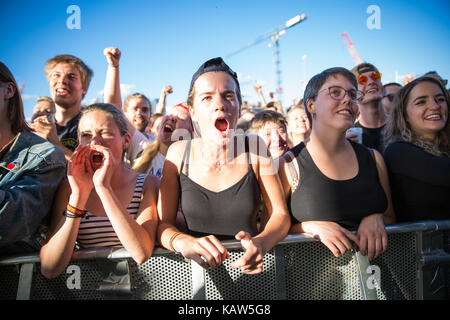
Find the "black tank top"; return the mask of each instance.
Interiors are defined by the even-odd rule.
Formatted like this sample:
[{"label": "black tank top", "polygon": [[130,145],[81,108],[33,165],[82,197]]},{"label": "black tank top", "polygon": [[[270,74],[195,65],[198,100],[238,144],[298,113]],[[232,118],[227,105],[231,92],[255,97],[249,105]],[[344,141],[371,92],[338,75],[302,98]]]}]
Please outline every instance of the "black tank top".
[{"label": "black tank top", "polygon": [[375,213],[384,213],[387,208],[387,198],[379,180],[375,159],[368,148],[360,144],[350,141],[358,159],[359,171],[354,178],[347,180],[334,180],[327,177],[317,168],[303,142],[291,149],[299,165],[300,183],[288,200],[288,206],[293,223],[308,221],[329,221],[336,222],[347,228],[357,228],[362,218]]},{"label": "black tank top", "polygon": [[[218,192],[214,192],[207,189],[198,184],[189,178],[189,158],[191,145],[191,141],[188,141],[181,165],[180,172],[181,204],[187,227],[188,233],[193,236],[198,237],[209,235],[215,235],[219,240],[233,239],[236,234],[241,230],[249,232],[253,236],[257,234],[256,221],[257,212],[260,206],[261,195],[258,182],[251,165],[248,144],[248,138],[245,136],[245,150],[248,162],[248,171],[237,183],[222,191]],[[186,175],[183,171],[184,166],[186,167]]]}]

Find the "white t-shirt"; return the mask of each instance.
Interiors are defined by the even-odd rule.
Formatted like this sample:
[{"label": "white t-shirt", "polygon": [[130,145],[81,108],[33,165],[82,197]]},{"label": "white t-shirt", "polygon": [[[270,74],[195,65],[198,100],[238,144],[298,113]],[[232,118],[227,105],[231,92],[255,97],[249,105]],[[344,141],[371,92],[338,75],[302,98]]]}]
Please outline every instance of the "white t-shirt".
[{"label": "white t-shirt", "polygon": [[161,179],[163,166],[164,165],[165,157],[162,153],[158,152],[157,154],[152,161],[151,167],[147,173],[155,175],[159,179]]},{"label": "white t-shirt", "polygon": [[130,144],[124,155],[124,160],[126,165],[131,168],[133,165],[135,160],[141,156],[142,152],[146,147],[152,143],[154,139],[152,140],[149,139],[143,134],[137,130],[136,129],[131,139]]}]

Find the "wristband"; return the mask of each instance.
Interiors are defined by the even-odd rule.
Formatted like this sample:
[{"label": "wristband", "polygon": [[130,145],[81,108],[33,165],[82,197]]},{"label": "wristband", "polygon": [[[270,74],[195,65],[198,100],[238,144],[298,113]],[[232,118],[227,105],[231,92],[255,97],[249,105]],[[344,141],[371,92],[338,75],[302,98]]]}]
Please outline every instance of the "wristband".
[{"label": "wristband", "polygon": [[178,252],[174,249],[173,245],[173,242],[176,237],[182,234],[183,233],[178,232],[174,232],[176,233],[173,233],[169,241],[169,246],[171,250],[171,251],[176,252]]}]

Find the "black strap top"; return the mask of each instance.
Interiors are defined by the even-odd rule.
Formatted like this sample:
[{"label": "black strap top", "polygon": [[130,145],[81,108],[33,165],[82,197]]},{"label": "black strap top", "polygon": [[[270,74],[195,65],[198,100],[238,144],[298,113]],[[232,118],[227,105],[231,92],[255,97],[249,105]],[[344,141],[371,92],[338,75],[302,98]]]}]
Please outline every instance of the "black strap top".
[{"label": "black strap top", "polygon": [[[235,184],[226,189],[219,192],[213,192],[196,183],[188,177],[189,171],[189,158],[191,145],[191,141],[188,141],[181,165],[180,172],[181,204],[187,227],[188,233],[196,237],[211,235],[215,235],[219,240],[234,239],[235,234],[242,230],[248,232],[253,236],[257,234],[256,222],[256,218],[261,199],[259,185],[255,174],[250,163],[248,140],[246,136],[245,143],[245,151],[247,155],[248,165],[248,172]],[[182,171],[185,165],[186,174]]]},{"label": "black strap top", "polygon": [[387,198],[379,180],[376,164],[373,156],[368,148],[360,144],[350,141],[358,159],[359,171],[355,177],[347,180],[334,180],[327,177],[317,168],[303,142],[291,149],[299,165],[300,177],[299,185],[288,200],[288,207],[292,217],[293,223],[308,221],[329,221],[336,222],[347,228],[357,228],[362,218],[375,213],[384,213],[387,208]]}]

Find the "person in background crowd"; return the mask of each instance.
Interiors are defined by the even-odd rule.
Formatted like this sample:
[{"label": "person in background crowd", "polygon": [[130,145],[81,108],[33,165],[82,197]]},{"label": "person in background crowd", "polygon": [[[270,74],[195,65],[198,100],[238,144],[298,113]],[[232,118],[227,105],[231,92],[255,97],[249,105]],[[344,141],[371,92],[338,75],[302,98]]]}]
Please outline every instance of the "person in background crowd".
[{"label": "person in background crowd", "polygon": [[49,84],[50,94],[55,104],[56,109],[55,116],[55,123],[49,121],[47,116],[38,117],[31,126],[35,133],[61,148],[66,155],[66,159],[70,159],[72,153],[78,145],[77,136],[77,127],[82,108],[82,101],[88,90],[93,73],[91,69],[80,59],[72,55],[63,54],[65,55],[58,55],[46,62],[45,69],[45,74]]},{"label": "person in background crowd", "polygon": [[51,278],[58,276],[67,266],[71,258],[76,244],[79,248],[124,247],[137,263],[143,263],[152,255],[158,221],[156,207],[159,180],[151,175],[140,174],[129,169],[123,162],[123,154],[131,140],[126,121],[122,112],[110,104],[99,103],[88,106],[83,112],[78,125],[80,143],[73,155],[69,166],[68,177],[58,190],[52,214],[52,222],[47,241],[40,251],[41,271],[44,276]]},{"label": "person in background crowd", "polygon": [[144,149],[142,155],[134,165],[132,169],[136,171],[155,175],[161,180],[162,171],[166,154],[170,145],[180,138],[191,139],[193,130],[191,119],[187,107],[183,104],[178,104],[172,108],[162,119],[161,124],[159,127],[159,132],[155,141]]},{"label": "person in background crowd", "polygon": [[249,132],[257,135],[261,137],[269,150],[274,160],[284,155],[288,148],[287,122],[283,115],[275,111],[270,110],[266,110],[258,113],[254,116],[250,123]]},{"label": "person in background crowd", "polygon": [[385,114],[389,116],[392,106],[392,105],[395,95],[402,87],[400,84],[396,83],[390,83],[383,85],[383,94],[382,103]]},{"label": "person in background crowd", "polygon": [[34,105],[33,113],[31,118],[31,122],[34,122],[35,119],[41,116],[46,116],[49,121],[51,122],[55,122],[54,113],[55,115],[56,109],[55,104],[51,98],[47,97],[43,96],[45,97],[39,97],[35,106]]},{"label": "person in background crowd", "polygon": [[[306,140],[287,152],[280,162],[279,172],[292,218],[291,233],[306,233],[320,240],[336,257],[357,246],[362,254],[372,259],[387,249],[387,237],[385,225],[396,222],[392,208],[387,170],[380,152],[346,139],[345,133],[353,124],[358,111],[357,102],[363,98],[363,93],[357,90],[357,82],[355,76],[345,68],[330,68],[312,77],[305,89],[304,100],[308,117],[311,123],[311,134]],[[355,234],[350,229],[357,229]]]},{"label": "person in background crowd", "polygon": [[448,199],[450,192],[450,126],[448,118],[449,95],[440,81],[430,77],[421,77],[409,83],[398,92],[386,127],[385,138],[386,147],[384,155],[389,172],[394,208],[399,221],[408,221],[438,219],[450,219],[450,203]]},{"label": "person in background crowd", "polygon": [[[195,261],[204,268],[216,267],[230,256],[220,240],[233,239],[240,240],[245,252],[243,256],[229,265],[235,268],[240,268],[243,273],[261,273],[263,265],[263,256],[286,235],[289,228],[289,219],[278,176],[263,141],[256,136],[250,137],[235,134],[242,99],[236,73],[231,70],[220,57],[203,63],[192,78],[187,103],[193,121],[196,139],[177,141],[171,145],[166,156],[158,201],[158,209],[160,220],[158,231],[158,241],[164,247]],[[267,208],[267,218],[259,231],[256,216],[261,204],[261,193]],[[179,231],[175,225],[180,200],[188,231],[184,233]]]},{"label": "person in background crowd", "polygon": [[304,104],[292,106],[289,110],[287,114],[287,125],[289,140],[289,147],[291,148],[297,145],[301,142],[305,140],[309,136],[311,129],[309,120],[305,110]]},{"label": "person in background crowd", "polygon": [[150,121],[146,129],[147,132],[153,137],[157,137],[162,119],[164,115],[160,113],[155,113],[151,116]]},{"label": "person in background crowd", "polygon": [[[381,101],[383,96],[383,89],[381,81],[381,74],[374,65],[367,63],[362,63],[351,69],[357,79],[358,83],[358,90],[364,93],[363,99],[361,99],[358,103],[360,115],[358,120],[354,126],[363,128],[362,137],[362,144],[370,148],[375,149],[380,152],[382,151],[382,131],[387,120],[387,117],[384,111],[383,106]],[[352,138],[354,137],[349,135],[348,138]]]},{"label": "person in background crowd", "polygon": [[28,126],[25,120],[22,100],[14,77],[6,65],[0,62],[0,252],[6,254],[21,253],[39,250],[41,237],[40,224],[45,225],[47,217],[51,209],[55,193],[60,183],[65,176],[66,162],[63,152],[53,144],[33,133]]}]

